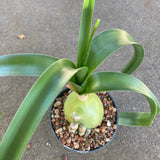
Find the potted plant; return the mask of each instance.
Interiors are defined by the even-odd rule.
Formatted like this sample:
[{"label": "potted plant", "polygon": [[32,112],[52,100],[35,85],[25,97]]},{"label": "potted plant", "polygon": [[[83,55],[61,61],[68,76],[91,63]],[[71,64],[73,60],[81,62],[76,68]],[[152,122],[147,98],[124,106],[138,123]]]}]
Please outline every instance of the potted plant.
[{"label": "potted plant", "polygon": [[[94,152],[103,148],[111,142],[115,135],[118,127],[118,111],[115,103],[111,95],[107,92],[100,92],[95,94],[79,95],[75,92],[73,92],[68,88],[64,88],[60,93],[51,106],[50,115],[50,123],[51,129],[54,135],[58,142],[68,149],[80,153],[87,153]],[[69,106],[68,103],[72,103]]]},{"label": "potted plant", "polygon": [[[78,97],[82,98],[89,105],[90,101],[87,100],[91,93],[93,97],[98,105],[94,105],[93,109],[89,109],[93,114],[98,116],[99,121],[92,125],[87,124],[88,118],[80,122],[87,128],[94,127],[99,124],[102,119],[102,113],[104,112],[98,98],[95,98],[95,91],[96,92],[118,90],[123,90],[136,92],[144,95],[150,105],[151,111],[147,112],[132,113],[124,112],[119,112],[119,125],[132,126],[150,126],[155,117],[160,111],[160,106],[158,101],[154,94],[151,92],[145,84],[136,78],[130,75],[140,64],[144,56],[144,50],[142,46],[134,41],[132,37],[125,31],[118,29],[112,29],[101,33],[94,37],[94,33],[99,24],[99,18],[97,21],[91,33],[92,12],[93,14],[94,4],[95,0],[84,0],[83,5],[82,17],[80,27],[78,50],[78,58],[77,65],[67,59],[60,59],[49,56],[37,54],[20,54],[0,56],[0,76],[40,76],[27,95],[17,111],[4,136],[0,145],[0,160],[15,159],[20,159],[29,141],[40,121],[58,94],[66,84],[73,92],[68,96],[66,115],[72,103],[72,99]],[[127,45],[133,45],[135,53],[127,65],[122,69],[122,73],[112,72],[105,72],[93,73],[94,70],[109,56],[118,49]],[[76,109],[70,115],[77,122],[82,118],[80,113]]]}]

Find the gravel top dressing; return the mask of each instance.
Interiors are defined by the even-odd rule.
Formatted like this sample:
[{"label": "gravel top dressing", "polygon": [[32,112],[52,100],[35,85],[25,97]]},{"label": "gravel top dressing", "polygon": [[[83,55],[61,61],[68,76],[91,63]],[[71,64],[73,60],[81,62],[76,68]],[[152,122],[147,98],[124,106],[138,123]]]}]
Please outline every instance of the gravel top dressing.
[{"label": "gravel top dressing", "polygon": [[103,120],[101,124],[95,128],[91,129],[87,129],[84,135],[80,136],[77,131],[74,133],[70,133],[68,129],[69,123],[65,118],[63,106],[66,99],[69,94],[69,92],[65,92],[62,97],[56,99],[53,105],[53,107],[51,111],[51,120],[52,126],[57,137],[61,142],[63,144],[75,150],[84,151],[91,151],[105,145],[107,143],[109,143],[117,127],[117,112],[113,102],[110,96],[105,92],[103,92],[97,93],[103,104],[104,108],[104,115]]}]

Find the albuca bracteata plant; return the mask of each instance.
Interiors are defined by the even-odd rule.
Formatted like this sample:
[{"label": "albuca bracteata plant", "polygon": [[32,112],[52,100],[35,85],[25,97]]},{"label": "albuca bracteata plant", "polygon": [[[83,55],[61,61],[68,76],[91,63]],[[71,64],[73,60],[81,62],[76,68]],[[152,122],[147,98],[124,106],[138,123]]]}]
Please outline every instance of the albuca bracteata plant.
[{"label": "albuca bracteata plant", "polygon": [[[87,128],[95,127],[101,123],[104,111],[101,103],[95,92],[119,90],[131,91],[139,93],[145,96],[150,106],[150,112],[131,112],[133,113],[123,112],[119,112],[119,125],[132,126],[150,126],[155,117],[160,111],[160,106],[157,99],[144,83],[130,75],[140,64],[144,56],[144,50],[142,46],[134,41],[132,37],[125,31],[118,29],[113,29],[105,31],[93,37],[95,31],[99,24],[100,20],[98,19],[91,33],[91,23],[95,0],[84,0],[80,27],[78,49],[78,60],[77,65],[67,59],[60,59],[50,56],[38,54],[15,54],[0,56],[0,76],[39,76],[39,77],[25,98],[14,117],[5,134],[0,145],[0,160],[9,160],[12,156],[12,160],[18,160],[22,155],[29,141],[40,121],[50,106],[53,101],[61,90],[66,84],[73,92],[68,97],[64,106],[65,116],[68,121],[72,123],[77,123],[82,125]],[[133,45],[134,53],[131,59],[126,66],[122,69],[122,73],[116,72],[105,72],[93,73],[94,70],[115,51],[126,45]]]}]

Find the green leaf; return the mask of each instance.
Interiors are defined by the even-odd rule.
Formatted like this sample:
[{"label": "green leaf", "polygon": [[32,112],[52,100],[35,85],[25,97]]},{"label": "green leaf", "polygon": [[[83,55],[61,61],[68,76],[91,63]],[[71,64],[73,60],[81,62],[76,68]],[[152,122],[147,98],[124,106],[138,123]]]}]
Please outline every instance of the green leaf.
[{"label": "green leaf", "polygon": [[67,87],[73,91],[77,92],[79,94],[83,92],[84,92],[84,88],[77,84],[73,82],[69,81],[67,85],[65,86]]},{"label": "green leaf", "polygon": [[95,0],[84,0],[83,5],[81,21],[80,26],[79,38],[78,49],[78,67],[81,67],[83,63],[83,60],[85,59],[87,52],[86,54],[88,47],[89,43],[90,33],[92,21],[92,15],[93,13]]},{"label": "green leaf", "polygon": [[97,19],[97,21],[94,27],[90,36],[89,41],[87,52],[86,51],[87,55],[86,58],[84,60],[88,59],[87,58],[90,47],[92,40],[92,39],[97,28],[100,22],[100,19]]},{"label": "green leaf", "polygon": [[70,61],[66,59],[61,59],[49,66],[43,73],[33,86],[22,103],[16,114],[13,119],[9,127],[4,136],[0,145],[0,158],[4,160],[10,160],[8,159],[16,160],[20,159],[21,156],[24,151],[27,144],[39,123],[42,118],[50,106],[53,101],[66,83],[68,82],[71,77],[81,69],[83,69],[84,68],[76,69],[75,70],[75,65]]},{"label": "green leaf", "polygon": [[75,78],[76,82],[75,80],[76,84],[80,84],[78,85],[82,84],[88,75],[88,69],[86,66],[85,69],[81,70],[75,75]]},{"label": "green leaf", "polygon": [[135,51],[134,54],[128,64],[122,70],[123,73],[131,74],[140,64],[144,56],[144,50],[142,46],[141,45],[134,42],[133,38],[126,32],[122,30],[118,29],[111,29],[113,30],[108,30],[101,33],[94,37],[91,44],[89,54],[84,64],[85,67],[86,65],[89,69],[89,75],[108,57],[118,49],[124,46],[129,45],[133,45]]},{"label": "green leaf", "polygon": [[146,112],[148,113],[142,112],[137,113],[133,112],[130,113],[126,112],[120,112],[119,115],[119,125],[132,126],[147,126],[151,125],[152,121],[153,121],[156,114],[160,112],[160,107],[159,103],[157,99],[154,95],[144,83],[137,79],[129,75],[123,73],[109,72],[102,72],[100,73],[96,73],[91,75],[86,82],[86,88],[83,94],[94,92],[107,91],[121,90],[130,91],[136,92],[141,94],[145,96],[145,97],[149,103],[150,104],[151,112]]},{"label": "green leaf", "polygon": [[53,57],[39,54],[15,54],[11,55],[8,55],[0,56],[0,76],[40,76],[46,68],[50,66],[52,63],[57,61],[58,59]]}]

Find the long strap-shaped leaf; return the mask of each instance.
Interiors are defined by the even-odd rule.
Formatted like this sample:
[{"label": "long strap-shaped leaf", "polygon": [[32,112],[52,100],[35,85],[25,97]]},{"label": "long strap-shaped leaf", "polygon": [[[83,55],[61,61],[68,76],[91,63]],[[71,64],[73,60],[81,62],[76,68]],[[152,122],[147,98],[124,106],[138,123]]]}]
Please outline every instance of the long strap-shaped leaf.
[{"label": "long strap-shaped leaf", "polygon": [[73,69],[75,68],[74,64],[70,61],[66,59],[62,59],[54,63],[47,69],[45,71],[36,82],[31,89],[24,100],[17,112],[4,136],[0,145],[0,159],[5,160],[19,160],[21,156],[24,151],[27,144],[35,130],[37,126],[54,99],[55,99],[57,95],[70,78],[77,72],[81,69]]},{"label": "long strap-shaped leaf", "polygon": [[83,5],[82,15],[79,34],[78,52],[78,67],[81,67],[83,63],[83,61],[85,58],[87,54],[87,51],[89,43],[90,34],[92,19],[92,15],[93,13],[95,0],[84,0]]},{"label": "long strap-shaped leaf", "polygon": [[100,73],[96,73],[91,75],[88,79],[86,83],[86,89],[84,93],[84,94],[92,92],[106,91],[121,90],[131,91],[143,94],[148,101],[150,105],[151,111],[150,113],[141,112],[137,113],[133,112],[130,113],[126,112],[120,112],[119,115],[119,123],[120,125],[131,126],[150,126],[156,114],[160,112],[160,107],[159,103],[157,99],[154,95],[148,88],[144,83],[137,79],[129,75],[123,73],[109,72],[102,72]]},{"label": "long strap-shaped leaf", "polygon": [[57,61],[58,59],[54,57],[50,56],[43,55],[39,54],[11,54],[13,55],[8,55],[0,56],[0,76],[40,76],[46,68],[50,66],[52,63]]},{"label": "long strap-shaped leaf", "polygon": [[118,49],[124,46],[129,45],[133,45],[135,52],[128,64],[122,69],[123,74],[124,73],[131,74],[140,64],[144,56],[144,50],[142,46],[141,45],[134,42],[133,38],[126,32],[122,30],[118,29],[111,29],[113,30],[108,30],[101,33],[94,37],[91,44],[89,53],[87,58],[84,64],[85,67],[86,65],[89,69],[89,74],[91,74],[104,60]]}]

